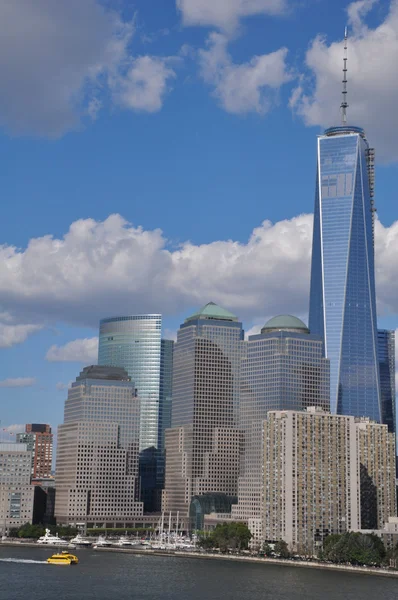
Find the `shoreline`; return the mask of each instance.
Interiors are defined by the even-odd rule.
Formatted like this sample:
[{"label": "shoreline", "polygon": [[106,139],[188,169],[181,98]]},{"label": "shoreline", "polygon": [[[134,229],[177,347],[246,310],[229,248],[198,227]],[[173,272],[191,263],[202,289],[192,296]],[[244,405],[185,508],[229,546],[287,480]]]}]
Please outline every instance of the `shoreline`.
[{"label": "shoreline", "polygon": [[[250,556],[236,555],[227,555],[211,553],[200,553],[185,551],[169,551],[153,549],[145,549],[119,548],[115,547],[113,548],[87,548],[99,552],[107,552],[169,557],[212,560],[221,560],[269,565],[313,569],[370,575],[398,578],[398,570],[395,571],[381,568],[363,567],[325,563],[321,563],[273,558],[266,558]],[[21,547],[47,549],[51,549],[51,546],[39,545],[33,542],[24,542],[0,541],[0,547]],[[78,550],[88,550],[85,547]]]}]

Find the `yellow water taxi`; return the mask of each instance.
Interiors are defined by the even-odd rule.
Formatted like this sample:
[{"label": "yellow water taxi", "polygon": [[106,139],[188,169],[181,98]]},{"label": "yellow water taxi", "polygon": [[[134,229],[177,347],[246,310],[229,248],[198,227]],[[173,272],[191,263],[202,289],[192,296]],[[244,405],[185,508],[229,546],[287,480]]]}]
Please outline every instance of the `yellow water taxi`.
[{"label": "yellow water taxi", "polygon": [[52,564],[67,565],[76,564],[78,563],[78,559],[75,555],[71,554],[66,551],[62,551],[62,552],[54,554],[50,557],[47,559],[47,563]]}]

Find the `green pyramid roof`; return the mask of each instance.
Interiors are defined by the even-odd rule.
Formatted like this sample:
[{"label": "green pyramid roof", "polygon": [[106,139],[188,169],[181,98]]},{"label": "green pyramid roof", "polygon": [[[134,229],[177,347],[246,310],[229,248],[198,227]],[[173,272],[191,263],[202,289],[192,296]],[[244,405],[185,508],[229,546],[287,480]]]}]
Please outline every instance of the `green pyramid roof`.
[{"label": "green pyramid roof", "polygon": [[234,321],[238,321],[238,318],[234,314],[219,306],[212,302],[210,302],[207,304],[198,311],[186,319],[185,322],[193,320],[202,319],[212,319]]}]

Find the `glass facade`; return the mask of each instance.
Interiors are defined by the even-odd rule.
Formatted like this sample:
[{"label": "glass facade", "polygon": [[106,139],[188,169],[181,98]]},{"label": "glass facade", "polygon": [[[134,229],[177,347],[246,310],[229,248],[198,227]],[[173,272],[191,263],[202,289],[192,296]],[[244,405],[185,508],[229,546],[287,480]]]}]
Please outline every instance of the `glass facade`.
[{"label": "glass facade", "polygon": [[380,378],[382,422],[387,425],[390,432],[396,432],[396,402],[395,379],[395,331],[387,330],[378,330],[378,351]]},{"label": "glass facade", "polygon": [[[291,315],[272,319],[262,330],[261,334],[250,337],[246,344],[246,355],[242,362],[241,380],[240,425],[245,437],[244,459],[239,480],[239,505],[232,510],[241,518],[247,519],[259,515],[262,490],[263,448],[263,423],[269,411],[276,410],[304,410],[308,407],[319,407],[329,412],[330,396],[329,360],[323,357],[323,342],[319,336],[312,335],[302,322],[300,328],[290,328]],[[284,321],[288,324],[287,328],[283,327]],[[274,327],[275,322],[279,323],[278,327]]]},{"label": "glass facade", "polygon": [[381,411],[378,358],[374,263],[373,216],[373,152],[369,147],[363,131],[359,128],[341,127],[328,130],[318,138],[318,163],[314,219],[309,324],[310,331],[323,337],[325,356],[330,359],[330,400],[332,413],[368,417],[380,423]]},{"label": "glass facade", "polygon": [[158,448],[159,402],[161,351],[161,334],[162,320],[161,315],[140,315],[103,319],[100,323],[99,348],[99,365],[116,366],[125,368],[131,379],[135,383],[141,403],[140,432],[140,451],[152,447]]}]

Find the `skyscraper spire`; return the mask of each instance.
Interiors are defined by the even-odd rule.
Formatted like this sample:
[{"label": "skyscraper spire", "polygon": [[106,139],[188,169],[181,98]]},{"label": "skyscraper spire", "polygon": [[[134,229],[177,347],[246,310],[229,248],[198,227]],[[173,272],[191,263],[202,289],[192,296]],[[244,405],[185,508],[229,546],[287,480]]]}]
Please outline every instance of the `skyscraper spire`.
[{"label": "skyscraper spire", "polygon": [[346,26],[345,31],[344,42],[343,77],[343,92],[342,90],[343,99],[341,104],[342,120],[342,124],[344,127],[347,123],[347,109],[349,106],[347,102],[347,62],[348,58],[347,53],[347,47],[348,31]]}]

